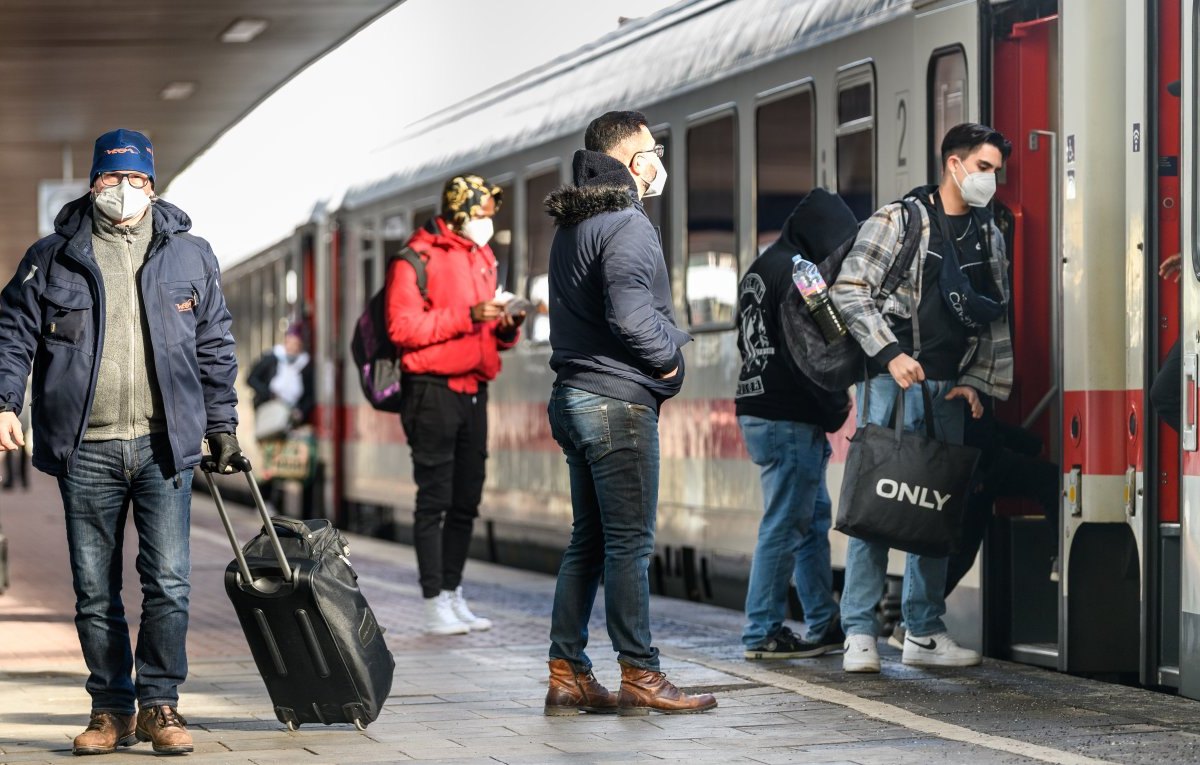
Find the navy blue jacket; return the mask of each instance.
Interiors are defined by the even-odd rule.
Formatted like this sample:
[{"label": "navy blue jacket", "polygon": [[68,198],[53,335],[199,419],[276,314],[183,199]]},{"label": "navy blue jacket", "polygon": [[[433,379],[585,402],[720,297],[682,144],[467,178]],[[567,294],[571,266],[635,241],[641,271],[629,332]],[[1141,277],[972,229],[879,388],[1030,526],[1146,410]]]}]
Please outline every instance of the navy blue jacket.
[{"label": "navy blue jacket", "polygon": [[[73,468],[91,411],[105,331],[105,298],[101,275],[92,248],[92,204],[88,195],[66,205],[55,220],[55,233],[36,242],[25,255],[11,281],[0,294],[0,406],[19,412],[31,364],[35,467],[53,475],[65,475]],[[198,464],[205,434],[234,431],[237,425],[235,382],[237,367],[230,317],[220,287],[218,262],[207,242],[188,233],[192,223],[186,214],[160,199],[152,205],[154,233],[146,261],[139,274],[143,308],[176,471]]]},{"label": "navy blue jacket", "polygon": [[[549,257],[550,364],[557,374],[556,382],[624,401],[655,407],[680,391],[684,377],[683,347],[692,338],[676,326],[668,274],[658,232],[648,218],[637,196],[632,176],[618,160],[597,152],[577,151],[573,160],[574,185],[560,188],[547,197],[545,206],[558,225]],[[661,377],[678,367],[678,372],[668,380]]]}]

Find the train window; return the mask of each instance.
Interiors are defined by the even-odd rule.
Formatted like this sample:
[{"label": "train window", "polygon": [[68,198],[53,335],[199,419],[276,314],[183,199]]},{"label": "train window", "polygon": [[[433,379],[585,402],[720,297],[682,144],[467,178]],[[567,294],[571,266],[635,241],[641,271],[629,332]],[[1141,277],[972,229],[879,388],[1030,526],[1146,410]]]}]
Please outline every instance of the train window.
[{"label": "train window", "polygon": [[929,182],[937,182],[941,174],[941,141],[950,128],[967,120],[968,86],[966,54],[960,46],[952,49],[934,53],[930,60],[928,86],[928,101],[930,105],[929,156]]},{"label": "train window", "polygon": [[699,331],[731,328],[733,324],[736,306],[739,269],[737,247],[737,135],[735,114],[729,115],[689,128],[687,135],[687,251],[685,291],[690,328]]},{"label": "train window", "polygon": [[[671,185],[669,181],[660,196],[642,199],[645,211],[650,220],[659,232],[660,238],[668,275],[672,274],[673,260],[669,236],[670,224],[669,218]],[[664,147],[664,154],[663,161],[665,167],[670,164],[670,140],[668,131],[654,133],[655,141]]]},{"label": "train window", "polygon": [[836,133],[837,190],[860,221],[864,220],[874,212],[875,150],[874,88],[873,71],[869,69],[853,73],[839,84],[837,108],[838,127]]},{"label": "train window", "polygon": [[815,185],[813,92],[810,88],[762,105],[757,109],[756,128],[756,173],[757,181],[756,212],[758,253],[762,251],[779,237],[783,224],[797,204]]},{"label": "train window", "polygon": [[512,258],[513,229],[514,223],[514,199],[508,184],[503,184],[506,195],[505,200],[500,206],[493,218],[494,234],[490,242],[490,246],[497,261],[497,282],[499,288],[514,292],[515,276]]},{"label": "train window", "polygon": [[532,342],[549,342],[548,290],[549,286],[548,277],[549,254],[555,230],[553,219],[547,214],[542,201],[561,183],[558,167],[530,177],[525,180],[525,239],[527,274],[527,296],[535,306],[535,313],[529,325],[528,336]]}]

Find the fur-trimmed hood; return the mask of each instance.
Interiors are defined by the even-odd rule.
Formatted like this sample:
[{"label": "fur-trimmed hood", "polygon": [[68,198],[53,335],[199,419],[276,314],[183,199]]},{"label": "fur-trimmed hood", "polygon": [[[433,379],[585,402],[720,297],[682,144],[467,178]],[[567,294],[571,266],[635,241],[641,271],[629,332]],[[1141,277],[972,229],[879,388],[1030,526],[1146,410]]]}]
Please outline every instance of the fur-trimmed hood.
[{"label": "fur-trimmed hood", "polygon": [[623,211],[637,203],[637,193],[632,176],[624,165],[610,155],[580,149],[574,155],[572,168],[574,184],[561,187],[547,196],[544,205],[559,227],[571,227],[602,213]]}]

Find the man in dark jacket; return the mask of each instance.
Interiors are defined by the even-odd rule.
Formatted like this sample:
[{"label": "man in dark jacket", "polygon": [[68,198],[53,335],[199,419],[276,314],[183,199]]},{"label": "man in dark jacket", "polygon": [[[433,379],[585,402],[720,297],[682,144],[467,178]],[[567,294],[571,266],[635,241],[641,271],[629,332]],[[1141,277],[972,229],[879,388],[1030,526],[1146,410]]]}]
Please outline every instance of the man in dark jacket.
[{"label": "man in dark jacket", "polygon": [[[34,466],[58,477],[64,507],[76,603],[76,624],[89,677],[85,685],[93,700],[90,724],[74,741],[74,754],[104,754],[142,739],[160,753],[192,752],[192,740],[177,709],[179,685],[185,682],[189,592],[189,533],[192,469],[201,460],[201,441],[206,438],[220,472],[232,472],[242,465],[236,437],[236,362],[230,319],[220,287],[218,263],[207,242],[188,233],[190,220],[181,210],[154,197],[153,148],[143,134],[117,129],[96,140],[89,194],[65,206],[56,219],[55,232],[32,245],[0,297],[0,450],[10,450],[23,443],[17,419],[32,363]],[[132,649],[121,596],[122,541],[129,504],[138,533],[143,614],[135,653]]]},{"label": "man in dark jacket", "polygon": [[[843,641],[833,589],[829,535],[833,508],[826,484],[826,469],[832,450],[826,434],[840,429],[850,411],[847,392],[827,393],[808,380],[792,363],[783,338],[780,312],[782,303],[792,289],[793,257],[798,254],[815,263],[858,230],[853,213],[831,193],[817,188],[798,205],[784,224],[780,237],[752,263],[741,282],[738,317],[738,346],[743,360],[735,400],[735,411],[750,458],[760,467],[764,508],[750,574],[745,604],[747,620],[742,637],[746,659],[804,658],[841,648]],[[807,635],[800,637],[784,624],[789,580],[793,575],[805,616]]]},{"label": "man in dark jacket", "polygon": [[[549,259],[550,364],[557,375],[548,408],[551,431],[567,457],[572,493],[574,530],[560,567],[552,614],[549,685],[545,714],[576,714],[581,711],[633,714],[703,711],[717,706],[711,693],[692,697],[679,691],[659,670],[659,656],[650,636],[648,564],[653,549],[659,473],[658,411],[661,404],[680,390],[684,375],[682,348],[691,338],[676,326],[668,276],[660,240],[640,201],[645,194],[660,194],[667,176],[656,144],[642,113],[611,111],[592,121],[585,134],[585,149],[574,154],[574,184],[551,193],[545,205],[558,224]],[[596,682],[586,650],[590,613],[603,574],[608,630],[622,670],[619,697]]]}]

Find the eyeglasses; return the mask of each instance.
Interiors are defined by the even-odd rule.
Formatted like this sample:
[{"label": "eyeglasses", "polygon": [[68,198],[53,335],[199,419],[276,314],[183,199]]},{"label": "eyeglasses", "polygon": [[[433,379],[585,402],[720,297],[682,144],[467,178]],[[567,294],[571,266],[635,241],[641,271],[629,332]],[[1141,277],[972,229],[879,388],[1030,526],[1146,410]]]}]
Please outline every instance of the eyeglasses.
[{"label": "eyeglasses", "polygon": [[664,146],[660,144],[656,144],[652,149],[648,150],[639,151],[638,154],[643,153],[654,153],[657,157],[661,158],[664,156],[665,150]]},{"label": "eyeglasses", "polygon": [[130,186],[134,188],[140,189],[144,187],[148,184],[150,179],[145,175],[138,173],[119,173],[112,172],[108,173],[102,173],[99,177],[101,184],[107,187],[114,187],[119,185],[122,180],[128,180]]}]

